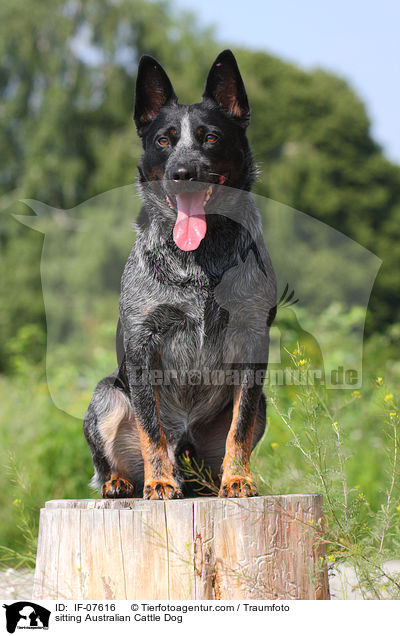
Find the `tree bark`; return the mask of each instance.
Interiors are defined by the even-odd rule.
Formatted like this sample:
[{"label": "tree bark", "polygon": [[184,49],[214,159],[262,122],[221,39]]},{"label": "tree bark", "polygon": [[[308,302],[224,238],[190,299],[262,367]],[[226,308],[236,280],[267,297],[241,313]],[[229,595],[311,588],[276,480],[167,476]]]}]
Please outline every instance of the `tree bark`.
[{"label": "tree bark", "polygon": [[164,501],[150,501],[139,499],[101,500],[49,500],[41,513],[33,599],[174,599],[184,600],[235,599],[330,599],[325,554],[319,531],[323,525],[322,496],[313,494],[294,494],[240,499],[205,498]]}]

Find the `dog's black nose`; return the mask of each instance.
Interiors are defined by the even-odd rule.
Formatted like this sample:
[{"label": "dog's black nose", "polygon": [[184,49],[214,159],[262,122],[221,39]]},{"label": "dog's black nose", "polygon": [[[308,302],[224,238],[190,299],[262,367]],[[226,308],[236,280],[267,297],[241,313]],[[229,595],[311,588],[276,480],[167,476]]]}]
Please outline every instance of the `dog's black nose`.
[{"label": "dog's black nose", "polygon": [[195,179],[195,171],[192,169],[188,167],[181,167],[174,169],[171,176],[174,181],[184,181],[191,180]]}]

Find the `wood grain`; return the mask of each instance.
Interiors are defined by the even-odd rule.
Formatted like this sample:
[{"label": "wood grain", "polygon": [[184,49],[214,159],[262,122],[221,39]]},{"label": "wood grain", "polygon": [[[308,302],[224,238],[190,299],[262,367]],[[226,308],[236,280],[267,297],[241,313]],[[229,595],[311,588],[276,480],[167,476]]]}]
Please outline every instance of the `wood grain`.
[{"label": "wood grain", "polygon": [[165,501],[147,501],[140,499],[106,500],[50,500],[41,511],[37,560],[33,599],[174,599],[178,600],[205,599],[330,599],[324,549],[314,529],[323,518],[322,496],[313,494],[295,494],[239,499],[205,498]]}]

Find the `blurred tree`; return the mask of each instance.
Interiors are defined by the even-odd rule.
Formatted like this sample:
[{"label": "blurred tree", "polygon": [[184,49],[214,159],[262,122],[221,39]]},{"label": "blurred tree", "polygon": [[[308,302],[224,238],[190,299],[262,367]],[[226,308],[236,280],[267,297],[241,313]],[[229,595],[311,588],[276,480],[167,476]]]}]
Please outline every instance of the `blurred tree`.
[{"label": "blurred tree", "polygon": [[238,51],[238,59],[251,96],[252,110],[251,140],[262,175],[256,189],[259,193],[296,208],[333,226],[377,254],[383,261],[371,301],[368,325],[370,331],[398,319],[400,306],[400,282],[397,275],[400,270],[400,243],[397,239],[400,226],[400,167],[388,161],[370,135],[370,124],[364,106],[345,81],[319,70],[309,73],[303,72],[264,53]]},{"label": "blurred tree", "polygon": [[[0,293],[2,340],[0,344],[0,368],[6,364],[7,340],[27,324],[34,323],[46,327],[41,291],[39,269],[42,235],[19,225],[9,214],[28,212],[18,199],[34,198],[60,208],[70,208],[98,193],[134,181],[141,149],[132,122],[134,83],[138,60],[144,51],[158,58],[169,68],[182,99],[190,99],[193,87],[199,90],[212,58],[218,48],[212,38],[210,29],[201,29],[190,14],[176,15],[165,1],[149,2],[142,0],[54,0],[51,4],[46,0],[6,0],[0,7],[0,144],[2,148],[0,178]],[[104,253],[105,269],[116,261],[106,241],[108,228],[104,228]]]},{"label": "blurred tree", "polygon": [[[69,208],[96,194],[134,181],[140,148],[131,119],[135,75],[139,57],[143,52],[156,56],[167,69],[182,103],[199,99],[207,71],[220,47],[211,30],[200,27],[194,15],[178,13],[168,1],[132,0],[3,0],[0,10],[0,141],[1,147],[0,208],[5,212],[0,220],[0,303],[3,313],[0,322],[5,341],[26,324],[45,325],[40,286],[39,265],[42,236],[16,223],[9,214],[26,208],[15,201],[22,198],[36,198],[58,208]],[[399,311],[400,219],[400,168],[387,161],[369,133],[369,121],[362,103],[343,80],[318,70],[308,74],[263,52],[236,51],[251,102],[253,115],[250,136],[262,177],[256,187],[257,192],[302,210],[341,230],[385,259],[374,293],[371,327],[379,327],[392,320]],[[107,232],[104,228],[104,264],[115,261],[107,246]]]}]

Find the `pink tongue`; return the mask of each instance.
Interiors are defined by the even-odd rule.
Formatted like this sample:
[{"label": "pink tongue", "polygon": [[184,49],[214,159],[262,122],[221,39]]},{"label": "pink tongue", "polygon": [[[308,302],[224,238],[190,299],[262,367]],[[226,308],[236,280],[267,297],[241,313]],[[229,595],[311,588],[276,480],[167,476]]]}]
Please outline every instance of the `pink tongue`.
[{"label": "pink tongue", "polygon": [[197,249],[206,233],[207,227],[205,216],[204,203],[204,199],[206,195],[206,190],[202,190],[195,192],[185,192],[176,195],[178,213],[173,232],[173,238],[177,246],[184,251],[191,251]]}]

